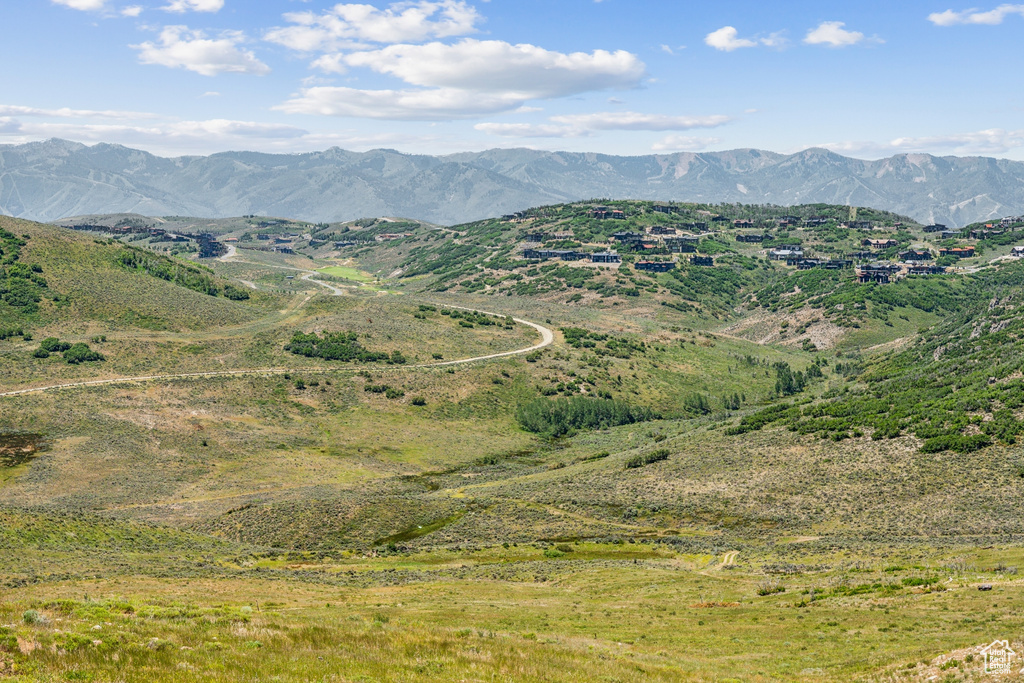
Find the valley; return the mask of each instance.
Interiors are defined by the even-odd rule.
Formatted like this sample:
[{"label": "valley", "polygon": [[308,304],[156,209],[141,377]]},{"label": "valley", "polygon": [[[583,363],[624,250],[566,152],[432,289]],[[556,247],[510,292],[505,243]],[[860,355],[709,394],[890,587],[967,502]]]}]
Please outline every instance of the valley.
[{"label": "valley", "polygon": [[982,647],[998,638],[1021,642],[1024,553],[1022,415],[1024,408],[1024,258],[1024,219],[1012,216],[949,229],[882,210],[818,204],[781,206],[601,200],[544,206],[452,227],[395,217],[326,223],[251,216],[222,219],[93,214],[49,225],[2,217],[0,315],[0,680],[395,680],[640,681],[657,680],[984,680]]}]

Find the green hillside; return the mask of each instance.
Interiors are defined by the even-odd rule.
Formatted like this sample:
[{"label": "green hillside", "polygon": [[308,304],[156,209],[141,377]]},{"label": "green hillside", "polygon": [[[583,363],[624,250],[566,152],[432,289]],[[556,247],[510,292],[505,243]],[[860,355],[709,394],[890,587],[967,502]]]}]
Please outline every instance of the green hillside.
[{"label": "green hillside", "polygon": [[[919,224],[865,208],[678,205],[605,200],[553,207],[453,228],[372,219],[337,225],[303,225],[311,234],[266,249],[256,230],[293,234],[294,222],[256,227],[248,217],[221,225],[235,252],[207,259],[158,241],[0,219],[3,252],[0,358],[0,677],[20,681],[90,680],[567,680],[979,680],[983,644],[1021,632],[1024,467],[1019,448],[1024,369],[1018,302],[1024,300],[1024,263],[969,235],[944,238],[981,252],[940,273],[893,272],[892,281],[858,282],[855,268],[805,267],[767,257],[776,246],[802,244],[808,253],[839,259],[882,233],[898,244],[871,251],[871,260],[895,265],[897,251],[940,247]],[[691,254],[628,250],[610,235],[659,226],[701,233],[694,255],[714,258],[710,267],[689,262]],[[622,253],[622,264],[523,259],[526,233],[573,233],[539,243],[553,249]],[[636,262],[674,259],[677,267],[661,274],[635,270]],[[624,218],[593,218],[594,206],[625,212]],[[736,235],[765,234],[770,242],[737,242]]]}]

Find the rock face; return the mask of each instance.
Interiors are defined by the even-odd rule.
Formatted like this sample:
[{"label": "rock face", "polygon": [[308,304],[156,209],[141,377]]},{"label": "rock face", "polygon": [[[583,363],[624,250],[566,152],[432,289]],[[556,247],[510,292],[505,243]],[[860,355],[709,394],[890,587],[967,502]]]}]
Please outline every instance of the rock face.
[{"label": "rock face", "polygon": [[631,157],[512,149],[434,157],[383,150],[355,153],[336,148],[305,154],[280,155],[240,152],[169,159],[117,145],[99,144],[92,147],[62,140],[0,147],[0,213],[44,222],[84,214],[132,212],[149,215],[189,215],[215,218],[251,214],[280,216],[315,221],[336,221],[368,216],[403,216],[444,224],[460,223],[541,205],[593,198],[651,199],[680,201],[791,204],[820,202],[874,207],[952,226],[1024,213],[1024,163],[980,157],[939,157],[910,153],[876,161],[856,160],[816,148],[790,155],[748,149],[713,153],[685,153]]}]

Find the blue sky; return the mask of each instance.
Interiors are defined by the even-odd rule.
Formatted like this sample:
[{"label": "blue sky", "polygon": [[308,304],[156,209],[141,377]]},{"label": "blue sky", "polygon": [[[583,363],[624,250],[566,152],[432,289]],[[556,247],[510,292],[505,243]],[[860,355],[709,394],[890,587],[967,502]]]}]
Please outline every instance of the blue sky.
[{"label": "blue sky", "polygon": [[1019,54],[1024,27],[1024,4],[955,4],[958,0],[765,2],[745,0],[710,2],[635,0],[426,0],[414,2],[333,3],[316,0],[29,0],[0,7],[4,33],[0,54],[6,67],[0,85],[0,145],[59,137],[88,143],[114,142],[169,156],[236,150],[303,152],[336,146],[358,151],[379,147],[432,155],[512,146],[629,155],[753,147],[787,153],[818,145],[864,159],[906,152],[1024,158],[1024,75]]}]

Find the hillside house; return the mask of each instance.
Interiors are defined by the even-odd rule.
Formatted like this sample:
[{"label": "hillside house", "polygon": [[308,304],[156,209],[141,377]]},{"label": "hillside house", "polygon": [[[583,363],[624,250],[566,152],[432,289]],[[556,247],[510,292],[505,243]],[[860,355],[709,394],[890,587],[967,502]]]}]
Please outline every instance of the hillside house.
[{"label": "hillside house", "polygon": [[907,271],[908,275],[925,275],[942,274],[946,272],[945,267],[932,264],[915,264],[908,266]]},{"label": "hillside house", "polygon": [[856,273],[859,283],[889,283],[898,271],[898,266],[889,264],[875,263],[857,266]]},{"label": "hillside house", "polygon": [[862,245],[870,247],[872,249],[885,249],[898,246],[898,242],[894,239],[869,239],[871,238],[863,240]]},{"label": "hillside house", "polygon": [[668,236],[663,239],[663,243],[670,252],[677,253],[691,253],[695,252],[699,241],[699,237],[686,235],[680,236]]},{"label": "hillside house", "polygon": [[697,266],[708,267],[714,267],[714,260],[712,256],[695,255],[690,257],[689,261],[691,265]]},{"label": "hillside house", "polygon": [[986,239],[995,236],[1005,234],[1006,231],[1001,229],[992,229],[995,227],[990,224],[981,229],[972,229],[970,232],[970,239]]},{"label": "hillside house", "polygon": [[651,272],[667,272],[674,269],[676,264],[674,262],[666,261],[638,261],[634,266],[636,270]]},{"label": "hillside house", "polygon": [[805,227],[819,227],[827,224],[831,219],[823,216],[814,216],[805,220],[803,223]]},{"label": "hillside house", "polygon": [[1014,246],[1011,250],[1011,256],[1015,257],[1020,258],[1024,257],[1024,246]]},{"label": "hillside house", "polygon": [[762,243],[763,241],[772,239],[772,236],[768,234],[737,234],[735,238],[737,242],[746,243]]},{"label": "hillside house", "polygon": [[546,238],[546,234],[543,232],[532,232],[524,234],[523,239],[526,242],[535,243],[539,243],[544,242]]},{"label": "hillside house", "polygon": [[941,239],[954,239],[962,237],[962,230],[945,230],[941,232],[940,231],[939,235]]},{"label": "hillside house", "polygon": [[649,229],[650,234],[655,235],[675,235],[677,232],[676,228],[672,227],[656,225]]},{"label": "hillside house", "polygon": [[898,258],[903,261],[923,261],[932,260],[933,256],[930,251],[924,250],[907,250],[898,254]]},{"label": "hillside house", "polygon": [[744,229],[755,227],[753,221],[743,219],[737,219],[733,221],[733,228]]},{"label": "hillside house", "polygon": [[797,216],[788,215],[778,218],[777,221],[778,225],[782,227],[799,226],[801,223],[801,219]]},{"label": "hillside house", "polygon": [[975,256],[975,247],[971,246],[964,246],[960,247],[956,247],[940,249],[940,256],[952,256],[958,258],[969,258]]},{"label": "hillside house", "polygon": [[626,215],[623,210],[611,210],[611,218],[617,220],[626,220]]},{"label": "hillside house", "polygon": [[573,250],[534,249],[533,249],[523,249],[523,258],[531,260],[540,260],[557,259],[565,261],[575,261],[582,260],[587,255]]},{"label": "hillside house", "polygon": [[926,225],[923,229],[925,233],[937,233],[945,231],[947,227],[946,225],[937,223],[935,224]]},{"label": "hillside house", "polygon": [[611,210],[607,207],[599,206],[601,207],[594,207],[588,211],[588,217],[598,219],[607,219],[611,217]]},{"label": "hillside house", "polygon": [[656,204],[652,206],[652,211],[665,214],[671,214],[677,212],[678,208],[674,206],[663,204]]},{"label": "hillside house", "polygon": [[611,238],[620,243],[627,244],[642,242],[645,237],[644,233],[630,232],[627,231],[614,233]]},{"label": "hillside house", "polygon": [[609,252],[599,252],[591,254],[590,257],[591,262],[596,263],[621,263],[622,260],[621,255],[615,252],[607,251]]},{"label": "hillside house", "polygon": [[819,267],[821,261],[815,259],[799,257],[794,256],[786,259],[786,266],[794,266],[801,270],[810,270]]},{"label": "hillside house", "polygon": [[785,261],[794,258],[803,258],[804,253],[801,247],[791,248],[785,248],[782,247],[770,250],[768,255],[770,260]]}]

